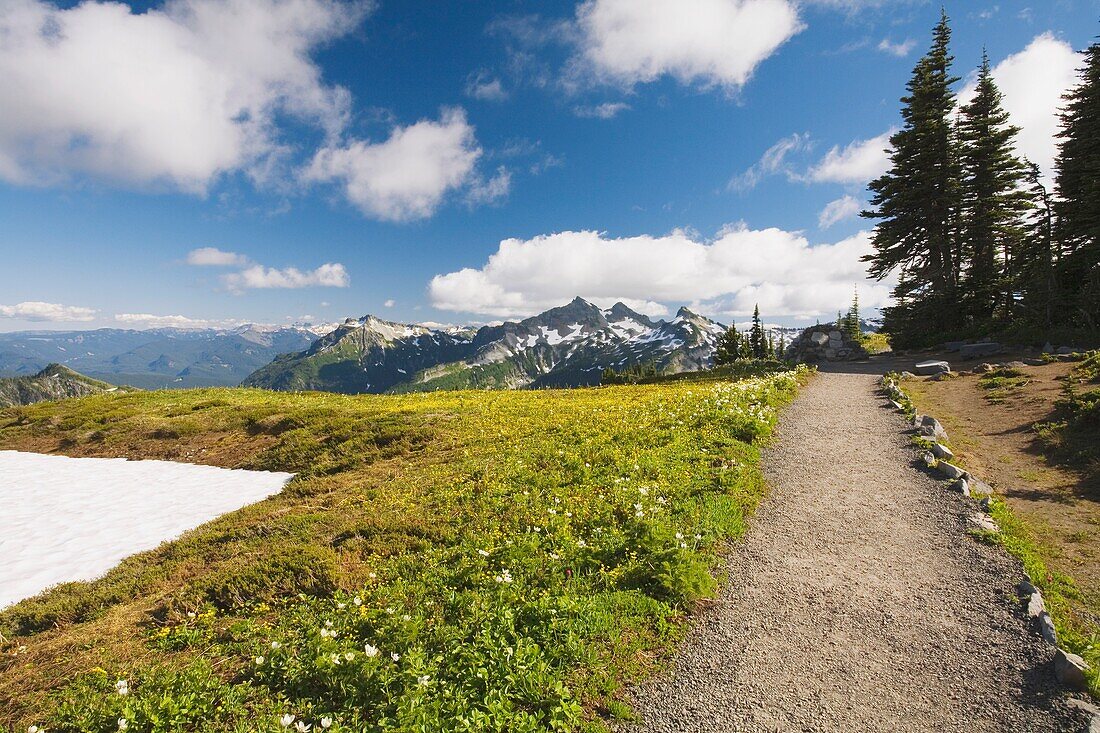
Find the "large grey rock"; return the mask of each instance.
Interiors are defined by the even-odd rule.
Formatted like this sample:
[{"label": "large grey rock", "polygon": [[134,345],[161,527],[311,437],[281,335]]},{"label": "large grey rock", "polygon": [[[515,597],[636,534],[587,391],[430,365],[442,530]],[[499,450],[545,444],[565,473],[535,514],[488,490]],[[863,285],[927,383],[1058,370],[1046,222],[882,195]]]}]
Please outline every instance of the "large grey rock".
[{"label": "large grey rock", "polygon": [[926,437],[930,437],[937,441],[948,441],[948,435],[942,425],[936,419],[929,416],[922,416],[919,423],[918,428],[919,434]]},{"label": "large grey rock", "polygon": [[926,451],[922,453],[921,457],[926,466],[930,468],[935,467],[936,463],[935,457],[930,451]]},{"label": "large grey rock", "polygon": [[938,461],[937,466],[938,470],[948,478],[951,479],[967,478],[967,473],[962,469],[952,464],[945,461]]},{"label": "large grey rock", "polygon": [[823,346],[830,340],[827,334],[820,332],[815,332],[810,335],[810,341],[814,344],[818,346]]},{"label": "large grey rock", "polygon": [[943,347],[945,351],[952,352],[958,352],[962,346],[966,345],[966,341],[951,341],[943,343]]},{"label": "large grey rock", "polygon": [[999,526],[990,518],[980,513],[975,512],[968,515],[967,520],[970,525],[979,530],[989,532],[999,532]]},{"label": "large grey rock", "polygon": [[917,375],[924,376],[929,376],[950,371],[950,364],[945,361],[934,361],[927,361],[915,364],[914,370]]},{"label": "large grey rock", "polygon": [[843,333],[838,330],[833,330],[829,332],[828,337],[831,340],[841,342],[843,339]]},{"label": "large grey rock", "polygon": [[970,488],[973,495],[981,497],[987,497],[993,495],[993,488],[988,484],[982,480],[971,477],[970,480]]},{"label": "large grey rock", "polygon": [[1074,349],[1072,347],[1064,346],[1057,349],[1057,353],[1060,355],[1068,355],[1074,353]]},{"label": "large grey rock", "polygon": [[1037,589],[1027,577],[1018,583],[1017,588],[1021,595],[1030,597],[1033,593],[1037,592]]},{"label": "large grey rock", "polygon": [[971,496],[970,492],[969,483],[966,478],[959,478],[951,484],[951,489],[967,497]]},{"label": "large grey rock", "polygon": [[962,359],[972,359],[995,354],[1000,353],[1003,349],[1002,345],[996,342],[982,342],[973,344],[966,344],[960,347],[959,352]]},{"label": "large grey rock", "polygon": [[1056,677],[1062,684],[1074,689],[1085,689],[1086,683],[1085,672],[1090,669],[1089,665],[1079,656],[1068,652],[1062,649],[1058,649],[1054,660]]},{"label": "large grey rock", "polygon": [[939,459],[952,460],[956,455],[947,447],[939,443],[935,443],[931,446],[931,450],[935,456]]},{"label": "large grey rock", "polygon": [[1054,353],[1055,347],[1048,340],[1045,344],[1042,349],[1043,353]]},{"label": "large grey rock", "polygon": [[1033,590],[1029,598],[1027,611],[1029,618],[1036,619],[1042,614],[1046,612],[1045,604],[1041,595],[1037,590]]},{"label": "large grey rock", "polygon": [[1048,611],[1044,611],[1039,614],[1038,619],[1039,632],[1043,639],[1049,643],[1056,646],[1058,642],[1057,637],[1057,633],[1052,619]]}]

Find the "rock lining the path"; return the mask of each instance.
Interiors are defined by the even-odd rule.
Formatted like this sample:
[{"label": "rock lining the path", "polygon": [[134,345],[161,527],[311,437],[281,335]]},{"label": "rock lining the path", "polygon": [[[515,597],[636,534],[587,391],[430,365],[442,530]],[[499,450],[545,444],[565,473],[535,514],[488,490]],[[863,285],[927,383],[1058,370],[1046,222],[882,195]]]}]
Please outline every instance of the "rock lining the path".
[{"label": "rock lining the path", "polygon": [[[1022,594],[1028,597],[1027,614],[1035,623],[1040,637],[1056,649],[1055,676],[1063,684],[1072,689],[1085,689],[1086,683],[1084,672],[1090,668],[1082,658],[1059,647],[1056,628],[1039,590],[1026,578],[1019,585]],[[968,498],[973,494],[981,497],[980,505],[984,513],[971,512],[967,517],[967,522],[978,530],[996,533],[1001,529],[988,513],[991,508],[992,486],[972,476],[966,471],[945,460],[951,450],[935,442],[931,449],[922,452],[922,459],[928,468],[934,468],[953,481],[950,487]],[[919,435],[946,441],[947,435],[938,421],[928,415],[914,415],[912,421]],[[910,400],[891,377],[885,374],[880,383],[880,388],[911,404]],[[1008,366],[981,364],[974,371],[990,371]],[[1100,727],[1100,717],[1092,719],[1092,727]]]}]

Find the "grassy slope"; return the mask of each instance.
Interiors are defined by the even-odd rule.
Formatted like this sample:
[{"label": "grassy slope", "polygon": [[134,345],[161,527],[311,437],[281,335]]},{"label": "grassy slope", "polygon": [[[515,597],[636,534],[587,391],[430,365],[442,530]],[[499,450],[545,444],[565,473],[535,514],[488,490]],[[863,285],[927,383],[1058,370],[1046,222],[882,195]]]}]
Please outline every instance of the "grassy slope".
[{"label": "grassy slope", "polygon": [[[626,714],[616,696],[625,682],[649,670],[677,637],[684,611],[714,587],[710,572],[724,543],[739,536],[763,489],[754,442],[769,434],[777,408],[793,395],[797,378],[789,375],[738,382],[691,382],[567,391],[438,393],[396,397],[216,390],[109,395],[0,412],[0,448],[63,450],[68,454],[173,457],[223,465],[300,472],[282,494],[228,515],[154,551],[130,558],[98,582],[65,585],[0,613],[0,729],[115,730],[124,716],[131,730],[278,730],[278,716],[292,713],[316,726],[323,716],[335,719],[331,730],[526,730],[602,728],[601,716]],[[117,694],[118,679],[128,679],[128,695]]]}]

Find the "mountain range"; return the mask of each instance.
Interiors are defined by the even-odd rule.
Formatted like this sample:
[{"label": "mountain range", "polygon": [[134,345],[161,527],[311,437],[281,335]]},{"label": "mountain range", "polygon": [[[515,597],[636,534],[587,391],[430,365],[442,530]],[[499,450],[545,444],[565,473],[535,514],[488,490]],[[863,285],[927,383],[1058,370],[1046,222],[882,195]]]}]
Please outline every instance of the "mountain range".
[{"label": "mountain range", "polygon": [[305,349],[333,326],[313,328],[305,326],[273,327],[248,325],[232,329],[187,329],[165,328],[147,330],[103,329],[84,331],[51,331],[0,333],[0,376],[32,376],[51,363],[59,363],[90,377],[114,383],[123,383],[146,389],[215,386],[235,386],[255,370],[267,364],[279,354]]},{"label": "mountain range", "polygon": [[524,320],[479,328],[432,329],[422,325],[394,323],[371,316],[349,320],[302,351],[282,355],[246,378],[242,385],[280,390],[319,390],[353,394],[471,388],[528,388],[597,385],[605,368],[621,369],[637,364],[653,363],[662,374],[689,371],[710,367],[715,343],[726,327],[682,307],[672,320],[654,320],[619,303],[605,310],[579,297],[569,303]]}]

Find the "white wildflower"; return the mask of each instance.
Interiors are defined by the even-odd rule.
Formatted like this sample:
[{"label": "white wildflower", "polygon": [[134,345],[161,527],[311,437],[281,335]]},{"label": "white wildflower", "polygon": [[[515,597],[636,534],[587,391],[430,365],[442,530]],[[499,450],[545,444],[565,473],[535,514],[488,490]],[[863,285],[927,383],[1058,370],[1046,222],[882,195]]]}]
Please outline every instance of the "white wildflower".
[{"label": "white wildflower", "polygon": [[320,720],[320,724],[321,728],[326,729],[330,728],[333,722],[331,717],[322,717]]},{"label": "white wildflower", "polygon": [[264,656],[260,655],[261,656],[256,656],[254,661],[257,666],[263,665],[265,660]]},{"label": "white wildflower", "polygon": [[291,714],[285,714],[280,717],[279,722],[282,727],[286,728],[292,725],[295,719],[295,716]]},{"label": "white wildflower", "polygon": [[128,681],[124,679],[119,679],[115,684],[115,688],[118,694],[124,696],[129,693]]},{"label": "white wildflower", "polygon": [[392,652],[390,656],[391,656],[392,661],[396,662],[400,660],[401,656],[401,655],[395,652]]},{"label": "white wildflower", "polygon": [[118,730],[120,731],[124,731],[128,729],[128,723],[127,718],[121,717],[117,720]]},{"label": "white wildflower", "polygon": [[295,728],[298,733],[306,733],[310,730],[311,726],[307,724],[303,721],[300,720],[295,723]]},{"label": "white wildflower", "polygon": [[366,644],[364,650],[365,655],[370,658],[376,657],[379,653],[379,649],[371,644]]}]

